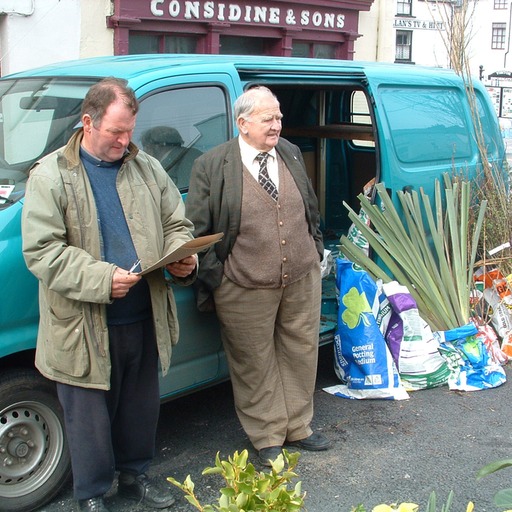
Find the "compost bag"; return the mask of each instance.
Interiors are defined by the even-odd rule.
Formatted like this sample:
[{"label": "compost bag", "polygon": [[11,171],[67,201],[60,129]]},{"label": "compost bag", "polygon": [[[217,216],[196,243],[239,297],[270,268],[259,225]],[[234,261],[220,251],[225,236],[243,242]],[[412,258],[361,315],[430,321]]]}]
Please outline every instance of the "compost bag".
[{"label": "compost bag", "polygon": [[440,351],[446,360],[451,372],[448,382],[449,389],[453,390],[472,391],[496,387],[506,382],[506,374],[501,365],[492,360],[478,329],[473,322],[460,327],[446,331],[438,331],[433,334],[439,339]]},{"label": "compost bag", "polygon": [[366,272],[345,259],[336,258],[336,284],[338,292],[338,320],[334,340],[335,362],[335,371],[343,384],[323,389],[337,396],[356,399],[373,398],[402,400],[409,397],[400,380],[397,369],[381,331],[386,316],[382,312],[388,310],[386,298],[382,291]]},{"label": "compost bag", "polygon": [[403,384],[407,391],[425,389],[440,386],[446,384],[450,374],[450,370],[445,360],[439,351],[439,343],[426,321],[420,316],[416,302],[406,287],[395,281],[383,285],[384,292],[391,306],[392,313],[385,332],[385,338],[396,365]]}]

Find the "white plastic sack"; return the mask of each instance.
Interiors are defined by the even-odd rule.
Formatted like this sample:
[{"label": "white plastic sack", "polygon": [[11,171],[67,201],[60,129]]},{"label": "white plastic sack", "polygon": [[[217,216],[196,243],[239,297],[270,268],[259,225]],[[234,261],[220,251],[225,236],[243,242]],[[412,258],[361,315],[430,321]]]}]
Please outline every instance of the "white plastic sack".
[{"label": "white plastic sack", "polygon": [[406,286],[401,285],[394,281],[383,285],[383,289],[393,310],[385,335],[386,341],[397,366],[400,377],[405,388],[409,391],[430,388],[446,384],[450,374],[450,370],[445,360],[439,352],[439,342],[434,336],[430,326],[421,318],[415,301]]}]

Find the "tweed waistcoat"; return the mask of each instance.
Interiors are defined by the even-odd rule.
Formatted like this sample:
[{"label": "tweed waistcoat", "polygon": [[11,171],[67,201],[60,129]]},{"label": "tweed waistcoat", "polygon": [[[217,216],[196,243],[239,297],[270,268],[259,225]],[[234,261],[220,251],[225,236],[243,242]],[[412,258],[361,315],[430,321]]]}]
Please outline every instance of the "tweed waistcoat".
[{"label": "tweed waistcoat", "polygon": [[224,273],[231,280],[240,286],[248,288],[281,288],[298,280],[307,275],[319,259],[314,240],[308,230],[303,200],[293,179],[282,160],[278,156],[279,176],[279,197],[276,203],[249,172],[245,167],[243,171],[243,186],[240,230],[231,252],[224,265]]}]

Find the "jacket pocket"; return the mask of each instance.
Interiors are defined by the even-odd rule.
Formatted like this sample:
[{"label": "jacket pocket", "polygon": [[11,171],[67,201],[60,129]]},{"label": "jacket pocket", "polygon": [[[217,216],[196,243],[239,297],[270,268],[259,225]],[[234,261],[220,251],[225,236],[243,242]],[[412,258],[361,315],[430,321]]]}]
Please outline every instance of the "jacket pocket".
[{"label": "jacket pocket", "polygon": [[46,349],[46,358],[48,366],[64,374],[74,377],[84,377],[90,373],[90,355],[84,330],[85,326],[84,314],[80,304],[61,297],[57,294],[53,294],[49,309],[48,326],[48,334],[45,339]]}]

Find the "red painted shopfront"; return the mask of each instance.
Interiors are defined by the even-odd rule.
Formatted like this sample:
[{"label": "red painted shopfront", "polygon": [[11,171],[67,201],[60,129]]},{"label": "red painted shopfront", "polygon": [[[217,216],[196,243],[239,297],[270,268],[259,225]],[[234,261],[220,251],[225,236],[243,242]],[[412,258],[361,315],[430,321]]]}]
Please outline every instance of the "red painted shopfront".
[{"label": "red painted shopfront", "polygon": [[154,53],[252,54],[259,55],[318,57],[352,60],[354,51],[354,41],[360,36],[358,29],[360,11],[369,11],[373,0],[349,0],[345,1],[325,0],[268,1],[257,0],[114,0],[114,14],[107,18],[108,26],[114,29],[115,54]]}]

